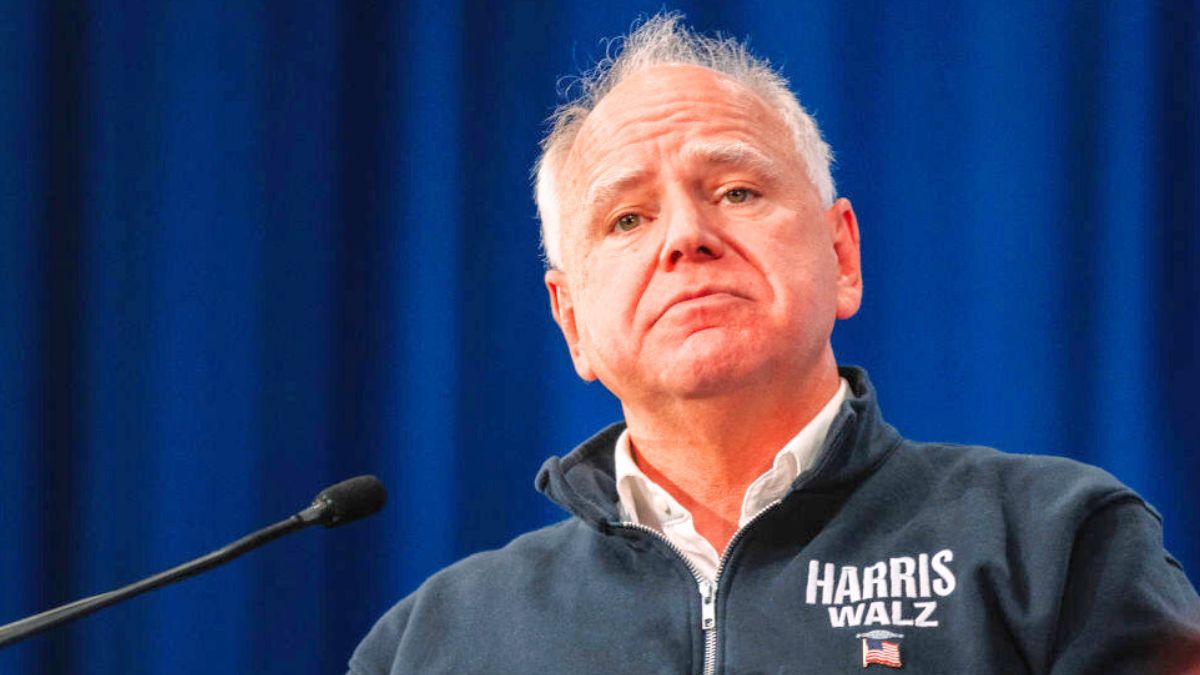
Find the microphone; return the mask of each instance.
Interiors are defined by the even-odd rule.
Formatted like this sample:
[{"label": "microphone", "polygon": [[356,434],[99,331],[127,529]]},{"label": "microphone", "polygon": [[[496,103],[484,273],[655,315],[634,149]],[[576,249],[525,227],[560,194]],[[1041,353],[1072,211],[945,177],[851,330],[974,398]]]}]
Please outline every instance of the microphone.
[{"label": "microphone", "polygon": [[289,518],[257,531],[209,554],[121,588],[82,599],[0,627],[0,649],[41,632],[92,613],[116,603],[219,566],[280,537],[316,524],[321,524],[328,528],[342,525],[376,513],[386,502],[386,490],[376,477],[367,475],[352,478],[329,487],[319,493],[310,506]]},{"label": "microphone", "polygon": [[373,514],[382,508],[387,498],[386,489],[375,476],[365,475],[349,479],[329,487],[317,494],[311,506],[296,515],[307,524],[318,522],[328,528],[335,527]]}]

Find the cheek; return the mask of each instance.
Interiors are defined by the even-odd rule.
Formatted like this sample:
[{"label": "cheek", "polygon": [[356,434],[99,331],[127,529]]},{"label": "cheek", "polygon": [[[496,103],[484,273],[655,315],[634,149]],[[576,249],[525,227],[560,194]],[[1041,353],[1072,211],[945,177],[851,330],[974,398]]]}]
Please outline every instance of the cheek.
[{"label": "cheek", "polygon": [[[832,317],[836,306],[838,271],[836,258],[831,254],[826,256],[820,251],[814,251],[812,242],[793,242],[782,244],[773,252],[775,256],[768,270],[774,269],[778,274],[767,273],[768,282],[779,296],[783,310],[794,318],[800,318],[810,321],[817,315],[827,313]],[[796,254],[787,255],[790,250]]]},{"label": "cheek", "polygon": [[579,312],[581,320],[580,333],[595,348],[607,348],[613,341],[614,334],[620,335],[627,324],[628,291],[623,287],[619,278],[592,272],[582,277],[583,283]]},{"label": "cheek", "polygon": [[599,314],[626,327],[631,324],[649,276],[653,271],[653,265],[646,262],[646,257],[636,250],[622,249],[613,251],[597,251],[591,256],[584,280],[589,301]]}]

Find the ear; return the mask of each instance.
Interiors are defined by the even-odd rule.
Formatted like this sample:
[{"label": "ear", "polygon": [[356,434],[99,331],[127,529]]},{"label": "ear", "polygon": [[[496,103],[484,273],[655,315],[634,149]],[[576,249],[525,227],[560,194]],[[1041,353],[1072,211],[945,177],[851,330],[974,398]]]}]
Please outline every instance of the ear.
[{"label": "ear", "polygon": [[849,199],[839,198],[826,213],[831,228],[833,246],[838,266],[837,319],[848,319],[858,311],[862,301],[863,285],[861,270],[859,231],[855,214]]},{"label": "ear", "polygon": [[567,275],[559,269],[549,269],[544,278],[549,297],[552,316],[562,332],[570,353],[577,374],[586,381],[596,381],[596,375],[582,349],[576,318]]}]

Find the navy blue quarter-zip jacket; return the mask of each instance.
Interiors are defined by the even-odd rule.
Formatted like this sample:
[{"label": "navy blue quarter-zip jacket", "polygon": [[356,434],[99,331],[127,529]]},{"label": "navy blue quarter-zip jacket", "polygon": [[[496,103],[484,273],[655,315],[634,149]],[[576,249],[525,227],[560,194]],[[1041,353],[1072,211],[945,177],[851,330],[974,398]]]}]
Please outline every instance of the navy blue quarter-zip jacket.
[{"label": "navy blue quarter-zip jacket", "polygon": [[537,478],[537,488],[573,515],[563,522],[519,537],[503,549],[476,554],[440,572],[383,616],[352,655],[349,672],[359,675],[415,673],[718,673],[743,674],[888,672],[967,674],[1181,673],[1200,666],[1200,599],[1178,564],[1163,548],[1159,515],[1133,492],[1099,469],[1061,458],[1004,454],[988,448],[909,442],[883,421],[865,371],[844,368],[852,392],[833,423],[816,465],[796,480],[789,492],[734,535],[714,584],[703,582],[666,540],[652,530],[621,522],[613,474],[613,446],[622,426],[608,427],[563,458],[548,459]]}]

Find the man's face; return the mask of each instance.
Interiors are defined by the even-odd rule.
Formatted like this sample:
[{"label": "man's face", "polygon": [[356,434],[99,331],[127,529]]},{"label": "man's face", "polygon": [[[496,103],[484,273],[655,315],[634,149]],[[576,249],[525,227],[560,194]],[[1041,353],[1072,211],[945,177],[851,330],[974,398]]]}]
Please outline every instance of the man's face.
[{"label": "man's face", "polygon": [[563,169],[562,269],[546,272],[553,314],[562,329],[580,377],[600,380],[625,403],[665,396],[688,398],[713,396],[783,378],[802,378],[833,362],[829,339],[835,318],[847,318],[857,311],[861,295],[857,229],[849,203],[842,199],[826,210],[807,177],[782,118],[750,90],[711,70],[693,66],[661,66],[638,73],[611,90],[583,123]]}]

